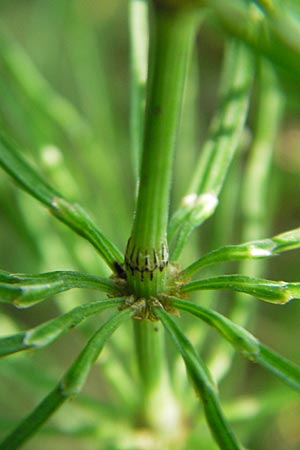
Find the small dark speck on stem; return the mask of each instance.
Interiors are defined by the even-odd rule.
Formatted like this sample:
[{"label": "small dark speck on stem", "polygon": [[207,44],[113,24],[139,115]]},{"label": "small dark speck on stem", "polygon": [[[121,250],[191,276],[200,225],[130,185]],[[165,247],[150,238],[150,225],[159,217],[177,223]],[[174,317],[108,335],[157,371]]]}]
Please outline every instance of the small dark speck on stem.
[{"label": "small dark speck on stem", "polygon": [[156,116],[160,116],[162,113],[162,108],[159,106],[154,106],[153,110],[153,114]]}]

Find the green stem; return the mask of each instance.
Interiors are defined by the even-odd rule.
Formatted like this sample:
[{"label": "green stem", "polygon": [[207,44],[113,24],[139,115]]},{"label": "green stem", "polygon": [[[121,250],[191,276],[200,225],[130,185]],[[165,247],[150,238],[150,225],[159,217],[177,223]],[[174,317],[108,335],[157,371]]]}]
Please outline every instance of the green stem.
[{"label": "green stem", "polygon": [[168,231],[168,238],[171,245],[172,260],[177,261],[187,240],[194,229],[199,226],[214,213],[218,203],[220,194],[228,172],[237,151],[247,114],[254,69],[252,53],[242,44],[235,40],[229,40],[226,47],[222,76],[220,103],[211,123],[208,137],[201,152],[187,193],[183,198],[180,206],[171,219]]},{"label": "green stem", "polygon": [[181,331],[175,322],[167,312],[162,308],[157,308],[156,312],[157,316],[162,322],[164,326],[180,353],[185,363],[187,371],[194,385],[196,392],[202,399],[203,403],[203,407],[207,422],[211,430],[213,436],[221,449],[232,450],[242,450],[243,446],[239,442],[235,436],[223,414],[219,400],[217,389],[205,365],[198,355],[191,343]]},{"label": "green stem", "polygon": [[[147,396],[157,384],[157,381],[161,372],[163,363],[161,356],[164,347],[162,331],[155,322],[134,320],[134,330],[138,367],[143,383],[143,389],[146,395]],[[151,360],[151,366],[149,363]]]},{"label": "green stem", "polygon": [[[279,85],[276,75],[272,66],[266,60],[261,60],[259,73],[260,91],[258,100],[257,117],[254,132],[254,138],[245,173],[244,181],[242,187],[242,212],[245,223],[242,235],[242,240],[249,240],[261,238],[268,230],[270,214],[270,207],[266,210],[266,206],[270,201],[269,185],[271,181],[274,150],[284,108],[284,98]],[[252,270],[250,274],[253,276],[262,275],[257,272]],[[244,269],[249,269],[249,267],[244,267]]]},{"label": "green stem", "polygon": [[128,244],[126,254],[126,268],[129,284],[133,292],[138,296],[151,297],[162,291],[165,285],[166,273],[165,269],[168,262],[168,252],[166,240],[166,235],[172,166],[175,138],[179,120],[189,57],[196,25],[195,15],[190,11],[181,13],[166,11],[158,6],[153,5],[150,26],[150,45],[149,68],[143,148],[141,172],[136,212],[131,235]]},{"label": "green stem", "polygon": [[142,421],[146,425],[157,431],[164,432],[172,432],[178,427],[179,417],[178,407],[170,388],[168,372],[165,355],[164,329],[159,322],[151,322],[148,320],[134,320],[134,329],[137,361],[141,384],[141,396],[142,400],[140,416]]}]

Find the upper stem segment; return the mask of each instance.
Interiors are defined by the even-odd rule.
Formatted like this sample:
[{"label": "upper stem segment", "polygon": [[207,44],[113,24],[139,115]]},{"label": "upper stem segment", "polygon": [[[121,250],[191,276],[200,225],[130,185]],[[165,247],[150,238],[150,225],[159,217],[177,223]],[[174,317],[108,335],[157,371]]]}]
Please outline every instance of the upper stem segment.
[{"label": "upper stem segment", "polygon": [[133,293],[139,297],[147,297],[154,296],[163,290],[166,277],[166,267],[168,263],[168,251],[166,239],[170,187],[173,155],[175,140],[180,114],[189,57],[196,25],[195,14],[191,11],[167,11],[154,3],[151,13],[150,22],[150,42],[149,65],[144,135],[141,173],[136,212],[131,235],[126,252],[126,270],[129,284]]}]

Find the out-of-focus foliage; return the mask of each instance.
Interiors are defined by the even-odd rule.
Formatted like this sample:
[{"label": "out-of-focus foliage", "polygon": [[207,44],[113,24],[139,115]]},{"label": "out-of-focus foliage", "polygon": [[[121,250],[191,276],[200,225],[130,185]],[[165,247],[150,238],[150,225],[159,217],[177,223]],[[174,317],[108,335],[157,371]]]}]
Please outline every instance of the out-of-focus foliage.
[{"label": "out-of-focus foliage", "polygon": [[[129,107],[130,91],[129,48],[127,2],[123,0],[5,0],[0,4],[0,127],[20,142],[32,164],[41,168],[49,181],[70,198],[83,203],[104,233],[124,251],[132,219],[135,186],[129,148]],[[130,332],[120,329],[104,353],[101,372],[97,366],[82,397],[57,414],[38,437],[24,447],[28,450],[63,448],[95,449],[94,439],[103,439],[107,448],[132,449],[132,425],[136,420],[133,413],[136,399],[132,380],[135,373]],[[57,270],[83,270],[102,277],[109,273],[89,244],[70,233],[24,192],[17,190],[2,170],[0,176],[0,269],[16,272],[36,273]],[[260,450],[297,450],[300,446],[299,418],[300,408],[292,393],[268,373],[236,357],[229,377],[225,377],[222,386],[226,412],[249,448]],[[208,123],[216,107],[219,76],[226,32],[220,24],[208,17],[200,31],[189,75],[176,159],[171,212],[175,209],[182,194],[187,188],[200,146],[206,137]],[[0,434],[4,434],[51,389],[82,347],[88,332],[96,327],[98,321],[93,319],[90,326],[84,326],[50,347],[44,354],[32,353],[29,360],[18,356],[0,362]],[[255,238],[262,239],[300,226],[300,86],[286,74],[280,72],[279,85],[285,100],[285,109],[278,135],[267,200],[263,206],[268,215],[267,234]],[[240,243],[243,232],[243,207],[241,167],[245,168],[256,119],[258,83],[256,79],[247,127],[240,151],[242,155],[234,165],[226,183],[215,218],[208,221],[199,232],[192,236],[182,259],[189,264],[203,253],[224,245]],[[262,304],[251,314],[250,327],[261,340],[299,365],[299,308],[295,302],[283,308]],[[38,305],[33,310],[20,313],[7,306],[1,307],[0,331],[2,335],[32,327],[74,306],[99,298],[99,294],[70,291],[63,294],[57,303]],[[267,278],[300,281],[300,254],[294,251],[272,259],[265,271]],[[183,320],[189,337],[205,341],[199,346],[204,356],[213,354],[214,336],[198,329],[203,326],[184,316]],[[187,448],[199,448],[198,435],[202,433],[203,450],[215,449],[203,422],[187,438]],[[276,4],[296,22],[300,22],[300,7],[298,2],[277,0]],[[181,365],[174,363],[174,384],[185,393],[185,386],[180,377],[184,373]],[[144,448],[148,437],[141,430],[135,438],[136,448]],[[203,302],[213,301],[210,294],[202,293]],[[190,403],[189,412],[196,404],[191,395]],[[116,444],[115,437],[118,433],[123,440]],[[119,418],[116,424],[116,410]]]}]

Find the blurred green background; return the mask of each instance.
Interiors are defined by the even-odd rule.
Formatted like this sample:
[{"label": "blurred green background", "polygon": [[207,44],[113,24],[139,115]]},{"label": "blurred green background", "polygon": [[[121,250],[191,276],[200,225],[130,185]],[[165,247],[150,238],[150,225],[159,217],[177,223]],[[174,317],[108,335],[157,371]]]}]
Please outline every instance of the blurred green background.
[{"label": "blurred green background", "polygon": [[[0,6],[0,113],[1,127],[18,142],[26,155],[61,192],[84,205],[101,229],[124,251],[129,233],[134,206],[135,186],[130,150],[130,82],[128,4],[122,0],[2,0]],[[0,172],[0,266],[3,270],[29,273],[63,269],[79,269],[102,275],[107,274],[106,269],[91,248],[50,217],[45,210],[26,194],[17,189],[6,174]],[[232,415],[241,433],[248,437],[248,448],[260,450],[296,450],[300,448],[300,404],[296,396],[263,370],[249,363],[242,366],[238,355],[229,374],[222,385],[225,401],[231,404]],[[216,107],[218,86],[225,35],[216,27],[206,23],[200,30],[189,76],[175,167],[171,209],[175,208],[188,185],[198,152],[206,134],[209,121]],[[46,350],[43,355],[33,354],[26,358],[13,357],[7,362],[0,363],[0,431],[5,433],[15,418],[23,416],[44,394],[54,379],[60,376],[81,348],[84,331],[74,332]],[[278,136],[266,209],[269,217],[269,236],[300,226],[300,86],[282,77],[281,81],[286,103],[286,110]],[[240,158],[235,164],[226,184],[216,218],[212,218],[192,238],[183,256],[182,264],[219,245],[239,242],[242,218],[239,190],[256,113],[256,92],[255,88]],[[283,307],[259,304],[250,328],[263,342],[300,365],[299,337],[299,305],[295,302]],[[54,429],[65,436],[47,441],[38,436],[25,449],[54,448],[95,449],[90,440],[75,441],[67,436],[72,429],[80,436],[98,435],[96,422],[81,404],[74,415],[70,405],[58,415],[44,433],[50,436]],[[5,334],[16,329],[35,325],[76,304],[91,300],[96,295],[74,292],[61,295],[56,305],[50,301],[26,311],[16,311],[9,307],[1,307],[0,333]],[[266,277],[281,280],[300,281],[300,252],[294,251],[275,258],[268,266]],[[94,373],[86,390],[95,398],[106,399],[107,404],[117,404],[113,391],[98,387],[98,374]],[[248,420],[242,420],[234,410],[234,396],[249,397]],[[121,359],[132,359],[129,335]],[[260,409],[250,402],[257,396]],[[101,412],[109,418],[109,405]],[[126,418],[126,407],[121,413]]]}]

